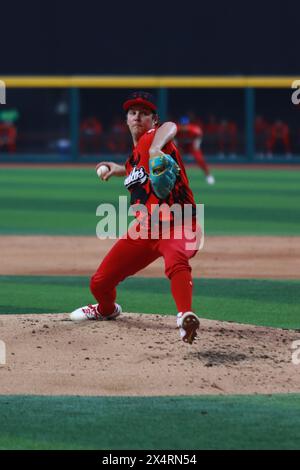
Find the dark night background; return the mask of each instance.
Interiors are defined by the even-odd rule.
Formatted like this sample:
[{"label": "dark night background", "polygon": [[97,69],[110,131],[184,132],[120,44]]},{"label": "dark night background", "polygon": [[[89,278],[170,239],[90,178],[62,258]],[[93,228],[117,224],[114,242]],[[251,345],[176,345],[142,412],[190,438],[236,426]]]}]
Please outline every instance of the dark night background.
[{"label": "dark night background", "polygon": [[[8,2],[1,5],[1,31],[0,77],[7,75],[245,75],[291,75],[300,77],[300,10],[299,1],[267,0],[244,2],[235,0],[208,2],[199,1],[175,2],[166,1],[156,2],[135,1],[119,2],[87,0],[79,3],[63,0],[46,1]],[[12,108],[18,111],[17,127],[18,133],[17,152],[54,152],[60,140],[70,139],[70,89],[31,88],[23,89],[9,88],[7,92],[7,104],[2,110]],[[238,130],[238,151],[243,153],[245,146],[245,89],[174,89],[168,89],[168,118],[174,120],[191,110],[205,123],[213,113],[218,122],[230,119],[236,123]],[[255,112],[270,123],[281,119],[289,124],[293,151],[300,152],[299,108],[291,104],[290,89],[262,89],[256,89]],[[119,117],[124,120],[121,104],[129,90],[123,89],[80,89],[80,121],[94,115],[101,123],[105,135],[109,134],[113,121]],[[206,139],[204,139],[204,150],[209,152]]]},{"label": "dark night background", "polygon": [[278,0],[254,2],[223,1],[207,2],[200,1],[176,2],[119,2],[87,0],[81,3],[54,0],[39,2],[12,2],[1,5],[1,74],[192,74],[202,75],[209,74],[266,74],[300,74],[300,56],[299,37],[300,25],[299,2]]}]

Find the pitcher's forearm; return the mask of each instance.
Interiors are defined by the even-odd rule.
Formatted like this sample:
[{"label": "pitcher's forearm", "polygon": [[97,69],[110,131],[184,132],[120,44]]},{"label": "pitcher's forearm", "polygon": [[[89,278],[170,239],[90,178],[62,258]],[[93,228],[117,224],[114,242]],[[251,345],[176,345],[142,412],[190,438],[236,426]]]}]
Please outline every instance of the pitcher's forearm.
[{"label": "pitcher's forearm", "polygon": [[125,165],[115,165],[117,166],[115,176],[119,176],[121,177],[126,176],[126,172]]},{"label": "pitcher's forearm", "polygon": [[97,171],[99,167],[103,165],[108,167],[109,171],[102,175],[101,178],[104,182],[110,179],[110,177],[115,176],[120,176],[118,177],[126,176],[126,172],[125,165],[120,165],[113,162],[106,161],[102,161],[96,165],[96,171]]},{"label": "pitcher's forearm", "polygon": [[173,140],[176,135],[177,131],[177,127],[175,123],[171,122],[165,122],[161,127],[160,126],[156,132],[156,133],[150,148],[149,151],[150,157],[157,155],[166,144],[172,140]]}]

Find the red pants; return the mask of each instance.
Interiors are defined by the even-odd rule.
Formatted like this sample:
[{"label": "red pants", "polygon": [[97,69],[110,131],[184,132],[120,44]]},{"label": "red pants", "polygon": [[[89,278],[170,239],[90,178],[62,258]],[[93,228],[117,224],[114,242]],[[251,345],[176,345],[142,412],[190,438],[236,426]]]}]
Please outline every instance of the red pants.
[{"label": "red pants", "polygon": [[278,138],[275,136],[271,136],[269,140],[267,142],[267,148],[269,152],[273,152],[274,150],[275,145],[279,142],[283,144],[286,153],[291,152],[291,148],[289,136],[288,135],[284,135],[284,136]]},{"label": "red pants", "polygon": [[201,149],[194,149],[191,153],[194,157],[197,163],[207,176],[209,173],[209,169],[204,157],[203,153]]},{"label": "red pants", "polygon": [[192,143],[188,144],[186,144],[182,146],[182,150],[184,153],[188,153],[192,155],[195,159],[197,163],[207,176],[209,173],[209,169],[204,157],[203,151]]},{"label": "red pants", "polygon": [[[110,314],[114,311],[114,307],[116,296],[116,286],[127,277],[133,275],[150,264],[158,258],[163,256],[165,265],[165,274],[171,281],[171,290],[179,313],[180,312],[192,311],[192,287],[191,268],[189,264],[189,259],[197,253],[200,241],[200,226],[197,229],[197,239],[186,238],[178,239],[173,238],[178,229],[171,229],[171,235],[170,239],[142,239],[122,238],[118,240],[103,260],[98,269],[91,279],[90,288],[99,305],[99,311],[104,315]],[[198,244],[194,242],[197,240]]]}]

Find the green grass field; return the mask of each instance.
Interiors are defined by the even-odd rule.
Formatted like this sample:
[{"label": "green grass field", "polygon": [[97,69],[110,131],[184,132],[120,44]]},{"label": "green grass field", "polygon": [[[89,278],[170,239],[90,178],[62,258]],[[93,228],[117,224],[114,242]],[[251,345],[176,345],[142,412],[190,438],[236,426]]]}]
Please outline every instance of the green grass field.
[{"label": "green grass field", "polygon": [[[300,449],[299,416],[300,394],[261,396],[142,397],[138,398],[0,396],[0,417],[5,424],[0,431],[0,449],[257,449]],[[102,202],[117,203],[119,195],[127,195],[121,178],[105,183],[99,182],[93,168],[70,168],[0,169],[0,235],[95,235],[97,221],[96,208]],[[298,170],[219,169],[214,171],[217,184],[211,187],[206,185],[202,173],[195,167],[187,171],[197,202],[205,203],[205,231],[207,235],[281,235],[300,236],[300,174]],[[300,280],[242,279],[195,279],[194,309],[205,318],[276,327],[299,329]],[[0,276],[0,314],[66,312],[93,300],[89,291],[87,277],[13,276]],[[175,308],[166,279],[129,278],[118,288],[118,298],[125,310],[152,313],[175,314]]]},{"label": "green grass field", "polygon": [[[70,235],[94,235],[97,223],[96,208],[100,203],[109,202],[117,205],[119,195],[128,195],[121,179],[115,178],[106,183],[99,181],[93,168],[83,168],[39,169],[0,169],[0,234],[47,234]],[[215,170],[217,184],[211,187],[206,184],[200,171],[196,169],[189,169],[188,174],[196,202],[205,204],[205,230],[207,234],[224,235],[250,234],[259,235],[300,235],[300,207],[298,202],[300,198],[300,171],[274,170]]]},{"label": "green grass field", "polygon": [[[193,309],[203,318],[284,328],[300,329],[299,315],[300,293],[300,280],[291,281],[240,279],[194,279]],[[94,301],[89,289],[89,277],[45,276],[0,276],[0,314],[29,313],[56,313],[69,312],[80,306]],[[154,279],[134,277],[126,280],[118,287],[118,301],[125,311],[146,313],[174,315],[176,311],[170,292],[169,280],[161,278]]]},{"label": "green grass field", "polygon": [[37,450],[54,449],[96,449],[100,450],[129,449],[154,449],[159,450],[176,449],[299,449],[300,441],[300,416],[298,412],[300,405],[300,395],[275,395],[277,396],[176,397],[58,397],[0,396],[0,408],[5,424],[0,433],[0,449],[33,449]]}]

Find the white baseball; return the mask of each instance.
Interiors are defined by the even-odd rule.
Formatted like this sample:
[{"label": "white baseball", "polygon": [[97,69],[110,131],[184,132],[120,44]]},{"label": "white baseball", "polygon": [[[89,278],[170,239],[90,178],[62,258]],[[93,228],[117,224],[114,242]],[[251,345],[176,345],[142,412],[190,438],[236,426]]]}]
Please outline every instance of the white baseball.
[{"label": "white baseball", "polygon": [[109,170],[108,166],[104,165],[101,165],[97,170],[97,174],[99,178],[103,177]]}]

